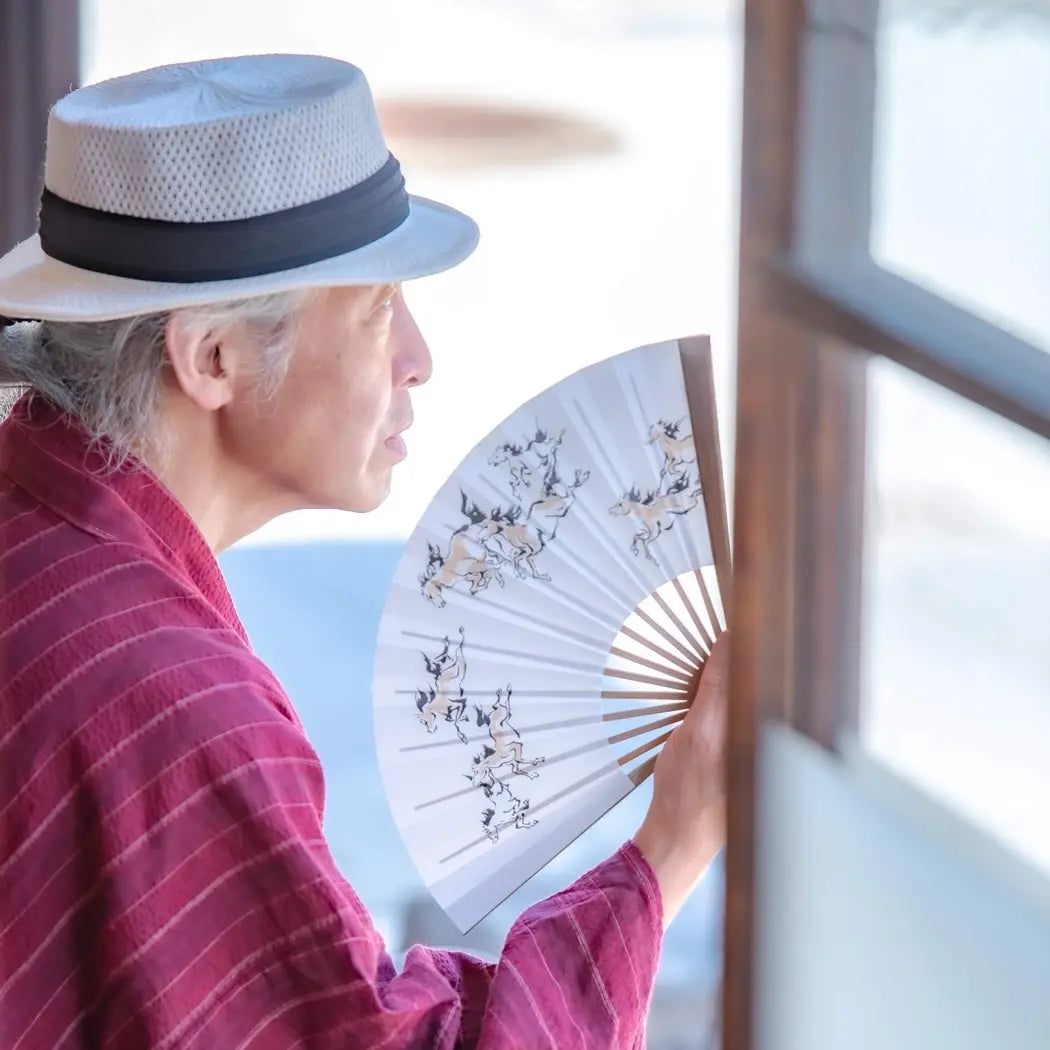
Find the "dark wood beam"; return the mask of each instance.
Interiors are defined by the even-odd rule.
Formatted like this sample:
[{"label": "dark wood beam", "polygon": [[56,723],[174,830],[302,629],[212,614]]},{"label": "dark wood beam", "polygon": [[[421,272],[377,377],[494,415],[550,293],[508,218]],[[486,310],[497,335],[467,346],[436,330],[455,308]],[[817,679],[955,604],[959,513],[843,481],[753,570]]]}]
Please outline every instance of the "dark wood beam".
[{"label": "dark wood beam", "polygon": [[[755,865],[756,752],[763,724],[783,721],[831,749],[843,728],[855,724],[859,674],[865,415],[865,356],[821,333],[774,295],[768,274],[777,259],[861,252],[866,242],[869,207],[869,164],[823,164],[814,123],[833,135],[841,120],[829,121],[827,93],[859,110],[867,106],[867,91],[851,89],[849,62],[823,77],[804,77],[807,57],[825,48],[834,23],[816,18],[828,4],[798,0],[746,0],[745,25],[734,536],[734,602],[729,732],[723,1038],[724,1050],[751,1050],[755,998]],[[872,112],[858,125],[849,123],[849,149],[869,158]]]},{"label": "dark wood beam", "polygon": [[1,0],[0,5],[0,253],[34,233],[43,177],[47,115],[53,103],[79,83],[79,5],[77,0]]},{"label": "dark wood beam", "polygon": [[803,16],[802,0],[749,0],[745,3],[736,433],[734,500],[734,613],[731,630],[730,702],[727,750],[728,834],[726,854],[722,1028],[723,1050],[751,1050],[754,935],[756,760],[759,725],[771,700],[783,709],[791,700],[785,688],[791,677],[791,651],[786,642],[793,606],[793,581],[788,524],[791,517],[794,418],[787,405],[795,398],[793,365],[805,354],[805,334],[772,315],[766,306],[761,275],[770,257],[782,256],[793,240],[795,183],[795,134],[798,116],[798,47]]}]

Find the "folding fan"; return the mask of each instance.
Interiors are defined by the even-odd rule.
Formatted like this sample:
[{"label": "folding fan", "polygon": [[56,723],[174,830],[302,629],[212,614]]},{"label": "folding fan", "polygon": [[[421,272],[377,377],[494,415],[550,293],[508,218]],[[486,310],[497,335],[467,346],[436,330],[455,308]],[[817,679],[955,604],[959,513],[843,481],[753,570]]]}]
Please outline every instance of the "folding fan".
[{"label": "folding fan", "polygon": [[471,928],[651,774],[659,749],[688,709],[705,659],[725,622],[730,555],[708,339],[695,337],[642,347],[611,358],[568,377],[524,405],[474,448],[440,489],[406,543],[381,620],[375,666],[374,721],[379,763],[389,803],[405,845],[431,894],[463,933]]}]

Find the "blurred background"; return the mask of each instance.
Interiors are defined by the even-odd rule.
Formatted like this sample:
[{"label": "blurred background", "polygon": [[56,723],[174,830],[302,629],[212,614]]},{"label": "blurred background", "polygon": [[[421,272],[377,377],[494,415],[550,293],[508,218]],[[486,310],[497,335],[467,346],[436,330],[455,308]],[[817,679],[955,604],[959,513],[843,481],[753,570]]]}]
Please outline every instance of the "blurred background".
[{"label": "blurred background", "polygon": [[[317,51],[360,64],[373,86],[388,138],[414,193],[449,201],[480,221],[482,244],[468,264],[405,289],[435,357],[435,378],[416,398],[417,419],[388,504],[369,517],[317,512],[282,518],[224,556],[224,568],[249,633],[296,703],[328,773],[328,830],[336,856],[398,958],[413,941],[443,944],[494,957],[515,915],[606,856],[637,828],[649,795],[641,788],[466,938],[459,937],[426,896],[389,817],[373,755],[370,689],[375,631],[402,542],[438,487],[470,448],[523,401],[579,367],[639,344],[701,332],[712,335],[726,476],[731,499],[742,11],[736,0],[301,0],[292,7],[274,0],[81,0],[81,67],[85,83],[155,64],[244,52]],[[1050,873],[1050,615],[1050,454],[1047,443],[884,361],[869,369],[869,478],[861,745],[1044,872]],[[873,254],[879,263],[1050,350],[1050,6],[1040,0],[892,0],[880,6]],[[650,1027],[651,1050],[716,1045],[723,871],[717,863],[667,937]]]}]

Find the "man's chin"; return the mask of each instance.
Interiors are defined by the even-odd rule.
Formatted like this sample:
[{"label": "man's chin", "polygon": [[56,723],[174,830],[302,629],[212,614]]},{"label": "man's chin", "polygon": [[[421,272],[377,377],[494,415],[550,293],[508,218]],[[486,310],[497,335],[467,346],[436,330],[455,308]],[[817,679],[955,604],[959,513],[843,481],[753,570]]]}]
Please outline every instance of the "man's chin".
[{"label": "man's chin", "polygon": [[369,513],[379,508],[389,496],[391,488],[391,472],[387,471],[380,478],[372,479],[372,483],[367,488],[363,487],[351,494],[345,494],[333,508],[361,514]]}]

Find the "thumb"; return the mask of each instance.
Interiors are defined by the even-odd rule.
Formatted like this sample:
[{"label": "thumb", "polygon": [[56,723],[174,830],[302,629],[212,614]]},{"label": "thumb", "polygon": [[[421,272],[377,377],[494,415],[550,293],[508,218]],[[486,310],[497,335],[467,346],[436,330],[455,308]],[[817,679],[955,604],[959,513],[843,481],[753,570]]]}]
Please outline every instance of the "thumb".
[{"label": "thumb", "polygon": [[730,638],[727,630],[716,640],[711,652],[703,665],[697,690],[692,706],[704,706],[706,701],[723,696],[727,692],[729,669],[729,648]]},{"label": "thumb", "polygon": [[724,736],[727,703],[729,664],[729,633],[723,633],[716,641],[702,668],[698,686],[682,724],[688,733],[709,740],[713,745]]}]

